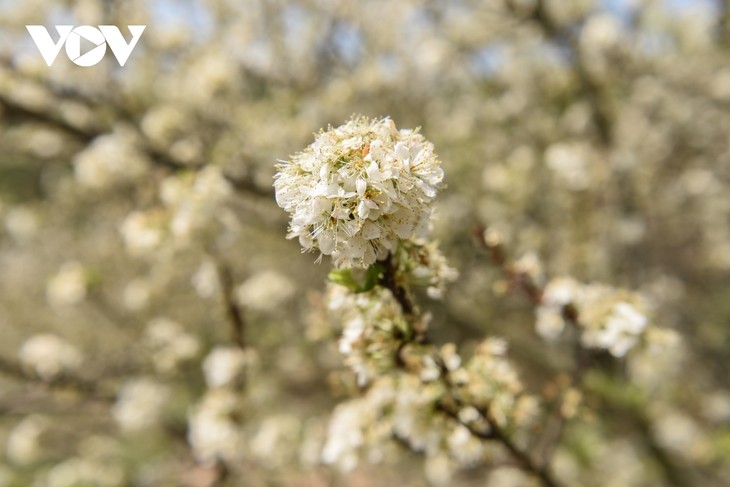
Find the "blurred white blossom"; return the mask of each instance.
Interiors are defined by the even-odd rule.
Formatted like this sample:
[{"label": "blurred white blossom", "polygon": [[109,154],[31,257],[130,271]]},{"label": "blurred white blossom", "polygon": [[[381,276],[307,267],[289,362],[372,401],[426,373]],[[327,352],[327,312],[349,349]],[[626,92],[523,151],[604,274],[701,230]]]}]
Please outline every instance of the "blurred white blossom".
[{"label": "blurred white blossom", "polygon": [[248,308],[263,312],[275,310],[288,301],[294,296],[296,289],[290,278],[280,272],[272,270],[264,270],[253,275],[235,289],[235,295],[238,303]]},{"label": "blurred white blossom", "polygon": [[50,421],[48,417],[37,415],[29,415],[21,420],[10,432],[6,440],[5,453],[8,459],[13,463],[19,465],[26,465],[31,464],[41,459],[42,451],[41,437],[45,431],[47,431],[50,425]]},{"label": "blurred white blossom", "polygon": [[199,353],[200,343],[195,336],[185,331],[182,325],[168,318],[160,317],[154,319],[148,323],[145,332],[145,339],[151,350],[152,359],[156,370],[161,373],[170,373],[178,369],[181,364],[192,359]]},{"label": "blurred white blossom", "polygon": [[81,263],[74,261],[68,261],[63,264],[59,270],[49,281],[46,288],[46,294],[48,302],[54,306],[72,305],[80,303],[85,299],[87,292],[88,280],[87,271]]},{"label": "blurred white blossom", "polygon": [[57,378],[67,372],[72,372],[78,370],[82,363],[82,356],[75,346],[63,339],[53,334],[40,334],[29,338],[21,347],[18,354],[20,360],[24,367],[32,371],[45,380],[51,380]]},{"label": "blurred white blossom", "polygon": [[204,230],[214,221],[233,191],[219,167],[209,165],[195,174],[193,178],[184,178],[183,181],[185,185],[176,197],[162,194],[163,201],[173,212],[170,224],[170,229],[172,234],[183,241],[192,238],[195,234]]},{"label": "blurred white blossom", "polygon": [[119,392],[117,400],[112,409],[112,416],[121,429],[128,432],[139,432],[155,426],[159,423],[163,410],[167,403],[170,395],[168,387],[152,379],[143,377],[131,380],[125,383]]},{"label": "blurred white blossom", "polygon": [[[550,281],[545,288],[541,304],[536,310],[536,330],[543,338],[554,340],[560,336],[564,330],[567,322],[579,327],[580,340],[584,347],[607,350],[616,357],[622,357],[642,342],[646,342],[649,347],[663,347],[672,346],[675,336],[670,330],[666,330],[649,325],[648,304],[641,296],[600,284],[583,284],[571,278],[559,277]],[[571,314],[577,315],[571,319]]]},{"label": "blurred white blossom", "polygon": [[37,214],[30,208],[22,206],[15,206],[6,210],[4,217],[5,228],[14,239],[20,242],[28,240],[34,236],[39,228],[39,222]]},{"label": "blurred white blossom", "polygon": [[191,278],[191,284],[199,296],[203,298],[212,298],[219,290],[219,280],[218,271],[213,261],[209,259],[205,259],[200,265]]},{"label": "blurred white blossom", "polygon": [[240,461],[244,454],[244,437],[239,424],[241,411],[239,397],[233,392],[224,388],[218,388],[207,391],[200,402],[195,408],[189,418],[188,440],[198,461],[204,464],[212,465],[219,461],[233,462]]},{"label": "blurred white blossom", "polygon": [[220,346],[213,349],[206,357],[203,363],[203,369],[205,376],[206,383],[209,388],[230,387],[234,387],[242,382],[246,365],[248,360],[246,353],[238,347],[232,346]]},{"label": "blurred white blossom", "polygon": [[96,189],[104,189],[124,181],[131,181],[140,177],[146,173],[149,164],[144,155],[135,148],[134,142],[127,130],[121,130],[110,134],[99,136],[85,149],[76,155],[73,161],[77,180],[83,185]]},{"label": "blurred white blossom", "polygon": [[154,251],[160,246],[163,241],[165,233],[163,216],[159,212],[149,211],[134,211],[126,217],[120,228],[121,233],[127,248],[132,255],[144,255]]}]

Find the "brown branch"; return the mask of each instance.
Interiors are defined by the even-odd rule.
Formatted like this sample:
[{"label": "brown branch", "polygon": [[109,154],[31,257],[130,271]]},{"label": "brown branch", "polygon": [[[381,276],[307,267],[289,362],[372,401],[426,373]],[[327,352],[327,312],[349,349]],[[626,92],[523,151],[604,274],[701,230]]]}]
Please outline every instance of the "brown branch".
[{"label": "brown branch", "polygon": [[[660,467],[667,482],[675,487],[687,487],[691,484],[685,471],[674,462],[670,454],[656,441],[650,419],[644,410],[637,408],[624,408],[623,413],[628,415],[636,425],[645,446]],[[529,277],[515,271],[507,256],[501,241],[496,238],[487,238],[485,226],[477,226],[474,232],[480,245],[490,252],[492,260],[503,272],[510,281],[520,283],[518,287],[527,295],[535,306],[541,305],[543,292]],[[561,413],[562,400],[558,400],[553,416],[553,426],[547,429],[542,442],[541,468],[546,469],[561,439],[565,424],[565,419]],[[582,347],[576,335],[575,348],[575,366],[571,382],[574,387],[581,384],[586,373],[590,368],[596,355]],[[574,306],[568,304],[562,308],[562,316],[576,331],[582,328],[578,311]],[[603,403],[615,408],[606,397],[600,397]]]},{"label": "brown branch", "polygon": [[23,119],[51,126],[68,134],[82,142],[88,142],[103,132],[76,126],[61,117],[48,113],[44,111],[34,110],[0,93],[0,114],[13,118]]},{"label": "brown branch", "polygon": [[407,317],[412,318],[418,314],[417,308],[405,286],[399,282],[398,275],[398,271],[392,252],[385,259],[379,262],[384,266],[384,272],[380,279],[379,284],[384,287],[390,290],[393,296],[399,304],[403,312]]},{"label": "brown branch", "polygon": [[14,378],[26,383],[30,383],[44,386],[54,390],[69,389],[79,392],[93,399],[105,402],[115,402],[115,396],[101,391],[101,388],[98,382],[90,380],[65,372],[55,377],[48,379],[43,378],[34,373],[28,371],[20,365],[3,357],[0,357],[0,373]]},{"label": "brown branch", "polygon": [[494,436],[526,470],[539,479],[545,487],[557,487],[560,485],[550,471],[547,465],[539,465],[528,453],[517,446],[501,428],[497,422],[491,417],[488,411],[481,411],[482,415],[489,425]]},{"label": "brown branch", "polygon": [[[179,162],[166,151],[157,147],[137,128],[139,124],[135,117],[116,104],[107,99],[96,100],[88,95],[70,89],[56,87],[45,82],[44,89],[58,98],[69,97],[89,107],[102,104],[112,108],[115,119],[126,122],[135,128],[135,132],[141,142],[138,148],[146,154],[154,165],[172,171],[183,171],[204,165],[204,161],[197,161],[190,164],[184,164]],[[0,115],[43,124],[65,133],[82,143],[87,144],[97,137],[102,135],[110,130],[109,126],[100,127],[96,123],[94,128],[83,127],[75,125],[57,114],[44,110],[35,109],[18,102],[0,92]],[[237,177],[230,174],[224,174],[225,179],[239,192],[269,199],[273,196],[273,190],[269,188],[263,188],[258,185],[249,177]],[[27,80],[38,84],[42,82],[39,80]]]},{"label": "brown branch", "polygon": [[[476,426],[462,421],[453,406],[461,407],[462,403],[457,394],[453,391],[455,387],[450,378],[450,372],[441,358],[435,353],[432,357],[440,370],[439,376],[444,383],[449,394],[448,398],[436,404],[436,409],[466,427],[472,435],[483,440],[500,442],[526,471],[540,480],[545,487],[559,487],[559,483],[554,479],[547,465],[538,465],[526,451],[521,450],[486,412],[481,412],[484,420],[489,426],[489,430],[479,430]],[[379,283],[380,285],[389,289],[410,321],[415,321],[418,310],[407,289],[398,279],[398,270],[391,253],[382,263],[385,269]],[[400,342],[396,356],[396,364],[401,368],[407,369],[407,361],[401,359],[401,353],[408,344],[415,342],[425,343],[425,331],[420,336],[416,335]]]},{"label": "brown branch", "polygon": [[492,261],[502,272],[512,289],[518,288],[529,298],[533,305],[537,306],[542,303],[543,291],[532,279],[529,275],[516,269],[513,263],[509,261],[508,257],[501,238],[495,234],[490,235],[488,229],[483,225],[479,224],[474,227],[473,232],[477,245],[488,252]]},{"label": "brown branch", "polygon": [[[540,480],[545,487],[557,487],[561,485],[553,476],[549,468],[549,463],[544,463],[533,460],[532,456],[526,451],[518,447],[501,427],[489,414],[488,410],[477,408],[482,420],[489,426],[488,430],[477,429],[474,425],[463,422],[454,411],[441,402],[436,408],[454,419],[469,430],[471,434],[480,439],[496,441],[504,446],[510,453],[514,460],[530,474]],[[436,354],[433,358],[440,370],[440,377],[449,392],[453,389],[454,385],[450,377],[450,372],[441,358]],[[463,404],[456,394],[451,393],[450,399],[457,405],[461,407]]]},{"label": "brown branch", "polygon": [[218,262],[216,267],[219,280],[221,297],[225,315],[230,327],[231,341],[238,347],[242,349],[245,348],[245,332],[246,324],[241,307],[235,302],[234,295],[234,282],[231,270],[226,266]]}]

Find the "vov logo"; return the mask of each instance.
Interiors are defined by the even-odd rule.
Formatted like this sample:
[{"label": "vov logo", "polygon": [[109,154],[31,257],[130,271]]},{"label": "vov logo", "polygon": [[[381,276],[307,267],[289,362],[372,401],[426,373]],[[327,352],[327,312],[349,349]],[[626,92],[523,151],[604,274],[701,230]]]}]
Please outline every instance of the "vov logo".
[{"label": "vov logo", "polygon": [[[26,27],[47,65],[51,66],[57,57],[64,43],[66,53],[70,60],[77,65],[85,67],[94,66],[103,59],[108,44],[120,65],[124,66],[146,26],[142,25],[131,25],[127,27],[133,36],[128,44],[117,26],[109,25],[99,25],[98,28],[88,25],[84,25],[76,27],[69,25],[60,25],[54,26],[60,38],[57,42],[53,41],[47,29],[41,25],[27,25]],[[81,42],[82,38],[95,46],[81,54]]]}]

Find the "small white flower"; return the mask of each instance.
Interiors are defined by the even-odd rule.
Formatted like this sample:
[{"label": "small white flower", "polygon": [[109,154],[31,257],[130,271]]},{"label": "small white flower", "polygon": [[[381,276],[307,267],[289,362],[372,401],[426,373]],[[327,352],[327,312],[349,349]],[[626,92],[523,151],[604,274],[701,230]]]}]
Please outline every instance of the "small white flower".
[{"label": "small white flower", "polygon": [[[616,357],[623,357],[643,340],[651,346],[653,341],[651,337],[660,329],[649,326],[649,320],[645,313],[647,305],[640,296],[601,284],[584,284],[567,277],[559,277],[550,281],[545,288],[542,301],[536,312],[536,328],[539,335],[548,340],[557,339],[566,327],[565,306],[573,306],[579,320],[573,324],[579,328],[581,344],[588,348],[604,349]],[[660,332],[658,336],[666,335]]]},{"label": "small white flower", "polygon": [[46,289],[47,300],[51,305],[56,306],[71,305],[80,303],[85,299],[87,292],[87,277],[85,268],[79,263],[74,261],[70,261],[63,264],[56,275],[51,278],[48,283]]},{"label": "small white flower", "polygon": [[638,338],[648,325],[648,319],[631,304],[624,302],[619,302],[614,305],[611,313],[605,321],[600,329],[590,329],[585,331],[582,337],[583,343],[587,346],[606,349],[613,355],[617,357],[622,357],[638,343]]},{"label": "small white flower", "polygon": [[391,119],[372,120],[357,116],[340,127],[321,132],[310,146],[279,166],[274,185],[277,203],[291,215],[288,238],[298,238],[305,251],[318,250],[325,255],[332,255],[336,267],[367,267],[388,254],[400,239],[412,239],[426,232],[432,203],[442,185],[443,171],[430,143],[414,130],[397,130]]},{"label": "small white flower", "polygon": [[58,336],[50,334],[41,334],[30,338],[23,344],[19,352],[19,358],[22,365],[31,370],[44,380],[51,380],[66,372],[76,370],[80,367],[82,360],[80,352],[72,345]]},{"label": "small white flower", "polygon": [[275,310],[285,303],[294,296],[296,289],[291,280],[285,275],[273,270],[265,270],[255,274],[236,288],[235,296],[238,303],[248,308],[263,312],[271,311]]},{"label": "small white flower", "polygon": [[129,252],[133,255],[140,255],[147,254],[157,249],[163,241],[164,237],[164,223],[159,212],[149,211],[134,211],[128,215],[120,227],[120,231]]},{"label": "small white flower", "polygon": [[231,461],[239,461],[243,455],[244,439],[240,426],[235,419],[240,413],[238,396],[228,389],[219,388],[208,391],[189,418],[188,441],[197,460],[206,465],[211,465],[220,460]]},{"label": "small white flower", "polygon": [[125,307],[130,310],[134,311],[138,311],[146,307],[150,302],[152,295],[152,285],[147,279],[138,278],[130,281],[124,288],[122,299]]},{"label": "small white flower", "polygon": [[13,463],[17,465],[26,465],[31,464],[39,460],[41,456],[42,450],[40,441],[43,434],[48,428],[50,424],[49,419],[43,416],[33,414],[26,417],[11,430],[7,438],[5,452],[8,459]]},{"label": "small white flower", "polygon": [[23,242],[29,240],[36,235],[40,228],[40,224],[38,216],[36,212],[28,207],[21,206],[17,206],[7,210],[5,217],[5,228],[13,239],[19,242]]},{"label": "small white flower", "polygon": [[167,373],[174,372],[183,363],[195,357],[199,353],[200,345],[196,337],[184,331],[183,326],[178,323],[167,318],[156,318],[148,323],[145,333],[145,339],[152,352],[153,362],[156,370],[161,373]]},{"label": "small white flower", "polygon": [[159,422],[164,407],[170,394],[169,388],[151,379],[145,378],[129,380],[121,389],[117,400],[111,411],[112,416],[122,430],[130,432],[142,431],[155,425]]},{"label": "small white flower", "polygon": [[197,294],[203,298],[211,298],[219,291],[219,278],[215,263],[211,260],[205,260],[196,271],[191,278],[191,283]]},{"label": "small white flower", "polygon": [[207,386],[210,388],[225,387],[234,385],[241,380],[247,360],[245,352],[237,347],[217,347],[208,354],[203,363],[203,369]]},{"label": "small white flower", "polygon": [[161,184],[160,197],[165,205],[173,211],[170,227],[171,232],[174,236],[184,240],[204,231],[214,222],[218,220],[227,200],[233,192],[220,167],[209,165],[196,173],[192,178],[187,175],[177,176],[172,176]]},{"label": "small white flower", "polygon": [[146,159],[136,147],[134,138],[126,128],[121,128],[113,133],[98,137],[81,152],[76,155],[73,161],[76,179],[82,185],[96,189],[104,189],[120,182],[131,181],[140,177],[146,172],[149,164]]},{"label": "small white flower", "polygon": [[336,406],[328,427],[327,439],[322,452],[322,459],[325,464],[335,464],[343,471],[350,471],[358,465],[358,451],[366,442],[364,431],[373,415],[373,411],[365,400],[353,400]]}]

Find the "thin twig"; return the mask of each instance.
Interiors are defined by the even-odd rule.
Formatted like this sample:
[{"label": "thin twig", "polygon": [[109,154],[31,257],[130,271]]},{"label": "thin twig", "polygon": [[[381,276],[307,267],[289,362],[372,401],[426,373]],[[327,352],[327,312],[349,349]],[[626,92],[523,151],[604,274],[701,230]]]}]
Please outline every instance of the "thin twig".
[{"label": "thin twig", "polygon": [[103,393],[98,382],[82,378],[67,372],[52,378],[46,379],[28,371],[20,365],[4,357],[0,357],[0,373],[8,376],[13,377],[26,383],[31,383],[41,385],[53,389],[71,389],[81,393],[91,398],[105,402],[114,402],[115,396],[111,394]]},{"label": "thin twig", "polygon": [[[452,418],[469,430],[472,435],[483,440],[497,441],[505,447],[519,464],[523,466],[529,473],[539,479],[545,487],[559,487],[559,483],[553,478],[547,465],[539,465],[531,458],[529,454],[515,445],[497,423],[490,418],[486,412],[482,413],[484,419],[491,428],[487,431],[479,430],[473,425],[462,421],[451,405],[461,405],[458,395],[454,393],[454,386],[450,378],[450,372],[439,356],[435,353],[433,358],[440,370],[440,377],[449,392],[448,400],[439,402],[436,406],[437,410]],[[385,269],[380,281],[380,285],[389,289],[402,308],[404,315],[414,321],[417,313],[417,307],[410,296],[407,288],[398,280],[398,270],[391,254],[382,263]],[[404,340],[398,348],[396,362],[399,367],[406,367],[406,362],[400,359],[400,354],[407,344],[417,342],[426,343],[425,331],[416,340],[416,335]]]},{"label": "thin twig", "polygon": [[490,426],[493,435],[511,454],[524,468],[539,479],[545,487],[557,487],[560,485],[550,471],[547,465],[538,465],[527,452],[518,447],[502,429],[496,421],[491,416],[488,411],[483,411],[482,414],[484,418]]},{"label": "thin twig", "polygon": [[243,315],[243,311],[236,301],[234,294],[235,293],[233,275],[230,268],[219,260],[216,260],[216,273],[218,276],[218,283],[220,287],[220,294],[223,305],[223,310],[226,316],[226,320],[230,326],[231,340],[236,346],[242,349],[246,347],[246,321]]},{"label": "thin twig", "polygon": [[222,264],[217,261],[217,272],[219,280],[221,297],[226,318],[230,326],[231,340],[236,346],[242,349],[245,348],[245,321],[242,310],[234,298],[234,282],[232,274],[228,266]]},{"label": "thin twig", "polygon": [[393,296],[399,304],[404,314],[408,317],[414,317],[417,313],[417,308],[408,291],[402,283],[398,282],[398,273],[392,252],[388,257],[380,262],[385,269],[379,283],[381,286],[390,290]]}]

